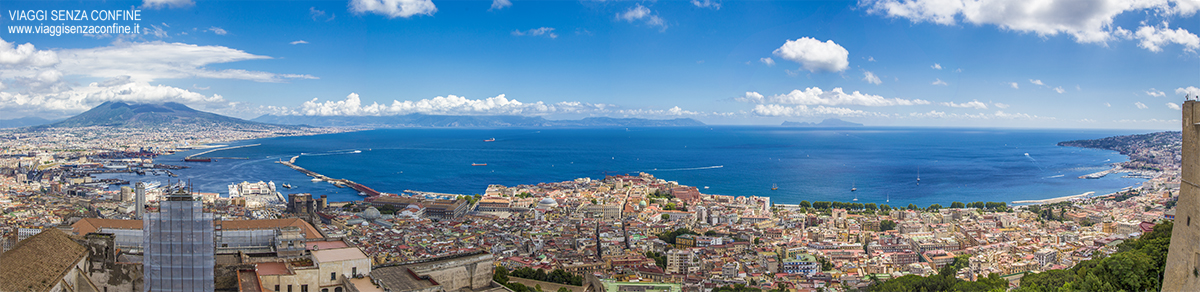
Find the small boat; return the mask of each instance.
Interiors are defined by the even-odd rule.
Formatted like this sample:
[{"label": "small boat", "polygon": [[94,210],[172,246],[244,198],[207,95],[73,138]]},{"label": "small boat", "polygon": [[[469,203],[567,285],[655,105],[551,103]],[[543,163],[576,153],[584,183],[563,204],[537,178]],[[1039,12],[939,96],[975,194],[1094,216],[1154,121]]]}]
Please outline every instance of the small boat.
[{"label": "small boat", "polygon": [[857,190],[857,188],[855,186],[856,183],[852,182],[852,186],[851,191],[853,192]]},{"label": "small boat", "polygon": [[293,188],[292,187],[290,184],[284,183],[280,185],[283,187],[289,189]]},{"label": "small boat", "polygon": [[497,140],[495,138],[491,138],[483,141],[486,142],[493,142]]},{"label": "small boat", "polygon": [[314,178],[310,180],[313,182],[318,182],[322,181],[322,180],[318,178]]},{"label": "small boat", "polygon": [[917,172],[916,184],[919,185],[920,183],[920,173],[919,166]]},{"label": "small boat", "polygon": [[484,163],[473,163],[470,165],[475,166],[485,166],[488,164]]},{"label": "small boat", "polygon": [[211,162],[214,161],[210,158],[185,158],[184,161],[187,162]]},{"label": "small boat", "polygon": [[772,184],[771,190],[778,190],[778,189],[777,185],[773,183],[773,186]]}]

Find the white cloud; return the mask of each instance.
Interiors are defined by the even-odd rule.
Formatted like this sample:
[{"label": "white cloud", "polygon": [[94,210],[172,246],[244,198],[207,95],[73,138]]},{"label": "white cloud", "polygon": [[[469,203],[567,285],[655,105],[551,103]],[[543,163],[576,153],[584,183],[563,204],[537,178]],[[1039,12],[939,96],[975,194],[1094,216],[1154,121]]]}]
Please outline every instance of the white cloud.
[{"label": "white cloud", "polygon": [[531,29],[526,31],[514,30],[511,35],[518,36],[526,36],[524,35],[533,36],[545,36],[553,39],[558,37],[558,35],[554,33],[555,28],[545,27],[539,27],[541,28]]},{"label": "white cloud", "polygon": [[1178,28],[1174,30],[1170,29],[1167,22],[1164,21],[1161,28],[1153,26],[1142,26],[1134,34],[1140,41],[1138,46],[1154,52],[1162,52],[1161,46],[1168,44],[1179,44],[1184,46],[1187,51],[1194,51],[1200,47],[1200,37],[1190,32],[1183,28]]},{"label": "white cloud", "polygon": [[144,0],[143,3],[142,8],[159,9],[166,7],[175,8],[180,8],[193,6],[194,2],[191,0]]},{"label": "white cloud", "polygon": [[1148,107],[1144,104],[1140,102],[1135,102],[1135,106],[1139,109],[1147,109]]},{"label": "white cloud", "polygon": [[1155,97],[1161,97],[1165,96],[1165,92],[1160,91],[1155,89],[1156,88],[1152,88],[1144,92],[1147,94],[1147,95]]},{"label": "white cloud", "polygon": [[393,18],[399,17],[408,18],[414,15],[427,15],[431,16],[438,11],[432,0],[351,0],[350,5],[350,11],[361,14],[366,13],[373,13]]},{"label": "white cloud", "polygon": [[1103,104],[1107,107],[1111,107],[1111,103],[1106,102]]},{"label": "white cloud", "polygon": [[[495,97],[474,100],[452,95],[414,101],[405,101],[393,100],[391,104],[381,104],[373,102],[367,106],[363,104],[357,93],[351,93],[344,100],[321,102],[315,98],[305,102],[294,111],[286,114],[318,116],[365,116],[400,115],[413,113],[451,115],[541,115],[557,113],[597,113],[612,112],[613,105],[576,102],[563,102],[548,104],[543,102],[525,103],[515,100],[508,99],[502,94]],[[680,114],[686,114],[686,111],[679,111]]]},{"label": "white cloud", "polygon": [[648,8],[637,3],[635,6],[624,12],[617,14],[617,20],[624,20],[631,23],[635,21],[643,20],[647,25],[660,27],[660,30],[665,30],[667,26],[664,20]]},{"label": "white cloud", "polygon": [[322,10],[319,10],[314,7],[310,7],[310,15],[314,22],[315,21],[320,21],[318,20],[325,19],[322,21],[329,21],[333,20],[336,16],[337,15],[330,14],[329,18],[325,18],[326,12]]},{"label": "white cloud", "polygon": [[291,45],[304,44],[308,44],[309,42],[302,40],[298,40],[296,41],[290,42]]},{"label": "white cloud", "polygon": [[738,101],[751,103],[764,104],[807,105],[827,105],[831,106],[846,105],[881,106],[918,105],[930,104],[928,100],[914,99],[910,100],[895,98],[889,99],[876,95],[864,94],[857,91],[848,94],[844,92],[842,88],[835,88],[829,91],[824,91],[817,87],[810,87],[802,91],[797,89],[785,94],[766,97],[756,92],[748,92],[742,96],[734,99]]},{"label": "white cloud", "polygon": [[825,116],[852,117],[883,116],[888,116],[885,114],[877,113],[838,107],[831,107],[821,106],[811,107],[804,105],[799,105],[792,107],[773,104],[758,104],[751,112],[757,115],[762,116],[806,117]]},{"label": "white cloud", "polygon": [[284,74],[236,69],[213,70],[205,68],[207,65],[259,59],[271,59],[271,57],[251,54],[244,51],[221,46],[204,46],[156,41],[137,43],[119,42],[111,46],[92,48],[59,50],[57,54],[60,61],[55,67],[68,75],[82,75],[105,78],[120,76],[131,76],[134,80],[147,81],[163,78],[202,78],[239,79],[263,82],[281,82],[287,79],[317,79],[309,75]]},{"label": "white cloud", "polygon": [[1166,105],[1167,107],[1173,110],[1181,110],[1181,108],[1179,104],[1178,104],[1170,102],[1166,103]]},{"label": "white cloud", "polygon": [[493,1],[489,10],[499,10],[508,7],[510,7],[512,4],[510,0],[493,0]]},{"label": "white cloud", "polygon": [[782,46],[773,52],[775,55],[801,64],[804,69],[813,72],[836,72],[845,70],[849,66],[848,57],[848,51],[843,47],[830,40],[822,42],[813,38],[804,37],[796,40],[789,40]]},{"label": "white cloud", "polygon": [[998,108],[1002,109],[1006,109],[1011,106],[1010,105],[1002,103],[994,103],[992,104]]},{"label": "white cloud", "polygon": [[1025,120],[1044,119],[1055,119],[1051,117],[1041,117],[1034,115],[1019,113],[1008,113],[1001,111],[997,111],[991,114],[984,113],[972,114],[949,113],[932,110],[929,112],[924,112],[920,113],[916,112],[909,114],[909,117],[918,118],[952,119],[982,119],[986,120],[991,119],[1021,119]]},{"label": "white cloud", "polygon": [[1121,123],[1176,123],[1174,124],[1180,123],[1180,120],[1176,119],[1167,120],[1155,119],[1136,120],[1126,119],[1120,120],[1114,120],[1114,122]]},{"label": "white cloud", "polygon": [[690,2],[697,7],[704,8],[711,8],[715,10],[719,10],[721,7],[721,3],[713,0],[691,0]]},{"label": "white cloud", "polygon": [[1061,94],[1065,92],[1065,91],[1060,85],[1059,87],[1055,87],[1054,89],[1057,93]]},{"label": "white cloud", "polygon": [[933,83],[932,81],[932,85],[937,85],[946,86],[949,84],[944,81],[940,80],[940,78],[934,78],[936,79]]},{"label": "white cloud", "polygon": [[942,105],[951,107],[964,108],[986,109],[988,108],[986,104],[977,100],[974,100],[970,102],[961,103],[947,102],[939,103]]},{"label": "white cloud", "polygon": [[1185,88],[1177,88],[1175,91],[1176,94],[1181,95],[1185,95],[1185,96],[1189,95],[1193,97],[1193,98],[1200,97],[1200,88],[1198,88],[1193,86],[1189,86]]},{"label": "white cloud", "polygon": [[872,57],[874,56],[869,56],[868,59],[869,62],[873,62],[877,61]]},{"label": "white cloud", "polygon": [[1012,82],[1011,81],[1010,86],[1015,89],[1019,89],[1019,86],[1017,82]]},{"label": "white cloud", "polygon": [[59,62],[58,54],[53,51],[45,50],[37,50],[33,44],[29,43],[18,45],[0,39],[0,66],[17,67],[43,67],[52,65]]},{"label": "white cloud", "polygon": [[957,73],[961,73],[963,70],[960,68],[958,68],[953,72]]},{"label": "white cloud", "polygon": [[1043,37],[1064,34],[1070,35],[1079,43],[1102,43],[1120,38],[1128,38],[1130,33],[1121,27],[1112,25],[1115,17],[1126,12],[1139,13],[1143,11],[1163,17],[1174,15],[1187,16],[1193,15],[1200,7],[1194,0],[1155,0],[1151,1],[1129,0],[1086,0],[1082,1],[1026,0],[866,0],[859,5],[867,7],[868,12],[883,14],[889,17],[906,18],[915,23],[931,22],[943,25],[954,25],[960,21],[977,25],[991,24],[1006,30],[1024,33],[1031,32]]},{"label": "white cloud", "polygon": [[862,80],[863,80],[869,83],[875,84],[877,85],[882,83],[881,79],[878,77],[872,72],[868,71],[864,71],[864,76]]},{"label": "white cloud", "polygon": [[760,58],[760,62],[767,65],[768,66],[773,66],[775,65],[775,61],[771,58],[767,57],[763,58]]},{"label": "white cloud", "polygon": [[1045,86],[1045,84],[1039,79],[1040,80],[1029,79],[1030,83],[1041,86]]},{"label": "white cloud", "polygon": [[210,31],[218,35],[226,35],[228,32],[225,30],[221,28],[213,26],[206,30],[204,31]]},{"label": "white cloud", "polygon": [[942,68],[942,66],[940,64],[936,63],[930,67],[937,70],[941,70]]},{"label": "white cloud", "polygon": [[160,85],[152,85],[143,81],[133,81],[128,76],[114,78],[103,82],[95,82],[83,87],[75,88],[60,92],[44,94],[0,92],[0,111],[16,116],[22,113],[27,115],[60,116],[70,115],[87,110],[101,103],[108,101],[119,101],[135,103],[150,103],[177,102],[204,109],[220,109],[228,107],[230,103],[219,95],[206,96],[202,94],[175,87]]}]

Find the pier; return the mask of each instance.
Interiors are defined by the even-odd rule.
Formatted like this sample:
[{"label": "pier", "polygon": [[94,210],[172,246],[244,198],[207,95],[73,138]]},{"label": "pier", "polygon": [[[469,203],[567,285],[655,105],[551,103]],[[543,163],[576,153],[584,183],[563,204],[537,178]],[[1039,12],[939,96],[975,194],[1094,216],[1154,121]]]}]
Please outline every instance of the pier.
[{"label": "pier", "polygon": [[298,156],[294,156],[288,161],[278,161],[275,163],[280,163],[311,177],[342,187],[342,186],[349,187],[369,197],[381,196],[381,193],[368,187],[346,179],[335,179],[304,168],[294,164],[294,163]]}]

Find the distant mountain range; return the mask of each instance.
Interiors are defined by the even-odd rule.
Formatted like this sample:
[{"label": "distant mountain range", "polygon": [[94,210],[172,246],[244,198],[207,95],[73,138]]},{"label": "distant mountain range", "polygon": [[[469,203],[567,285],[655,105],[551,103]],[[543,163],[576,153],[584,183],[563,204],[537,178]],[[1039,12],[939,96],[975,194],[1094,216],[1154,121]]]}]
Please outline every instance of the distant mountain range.
[{"label": "distant mountain range", "polygon": [[262,123],[249,121],[196,110],[182,104],[171,102],[159,104],[133,104],[109,101],[78,115],[56,122],[40,125],[34,128],[66,127],[110,126],[115,127],[155,127],[169,125],[207,126],[226,127],[252,127],[271,126]]},{"label": "distant mountain range", "polygon": [[57,120],[50,120],[37,117],[23,117],[25,118],[8,119],[4,120],[0,120],[0,128],[17,128],[22,127],[35,126],[47,124],[55,122]]},{"label": "distant mountain range", "polygon": [[290,125],[328,126],[374,127],[386,128],[401,127],[664,127],[687,126],[704,126],[705,124],[690,118],[683,118],[667,120],[658,120],[634,118],[623,118],[591,117],[578,120],[549,120],[539,117],[514,116],[510,115],[482,116],[440,115],[410,114],[397,116],[287,116],[265,115],[251,120],[257,122]]},{"label": "distant mountain range", "polygon": [[852,127],[863,126],[863,124],[850,122],[834,118],[829,118],[831,119],[826,119],[819,123],[799,122],[794,122],[786,121],[782,123],[782,126],[803,127]]}]

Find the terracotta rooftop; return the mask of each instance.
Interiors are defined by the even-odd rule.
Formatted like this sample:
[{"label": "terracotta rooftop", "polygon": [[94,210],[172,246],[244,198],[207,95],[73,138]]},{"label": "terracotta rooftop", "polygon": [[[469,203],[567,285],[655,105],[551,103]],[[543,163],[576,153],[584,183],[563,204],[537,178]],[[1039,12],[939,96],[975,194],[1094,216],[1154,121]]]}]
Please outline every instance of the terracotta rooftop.
[{"label": "terracotta rooftop", "polygon": [[77,263],[88,254],[86,248],[72,240],[66,233],[55,228],[47,228],[42,232],[20,242],[9,251],[0,256],[0,291],[48,291],[63,278],[73,265]]},{"label": "terracotta rooftop", "polygon": [[292,274],[288,269],[285,263],[279,262],[268,262],[264,263],[260,263],[256,264],[256,271],[258,275],[287,275]]},{"label": "terracotta rooftop", "polygon": [[[244,220],[214,221],[221,226],[223,230],[269,229],[288,226],[295,226],[300,228],[304,232],[306,239],[320,239],[324,237],[316,228],[299,218],[288,218],[284,219]],[[105,219],[93,218],[84,218],[72,225],[74,234],[81,235],[98,231],[104,228],[121,229],[142,230],[142,220],[136,220]]]}]

